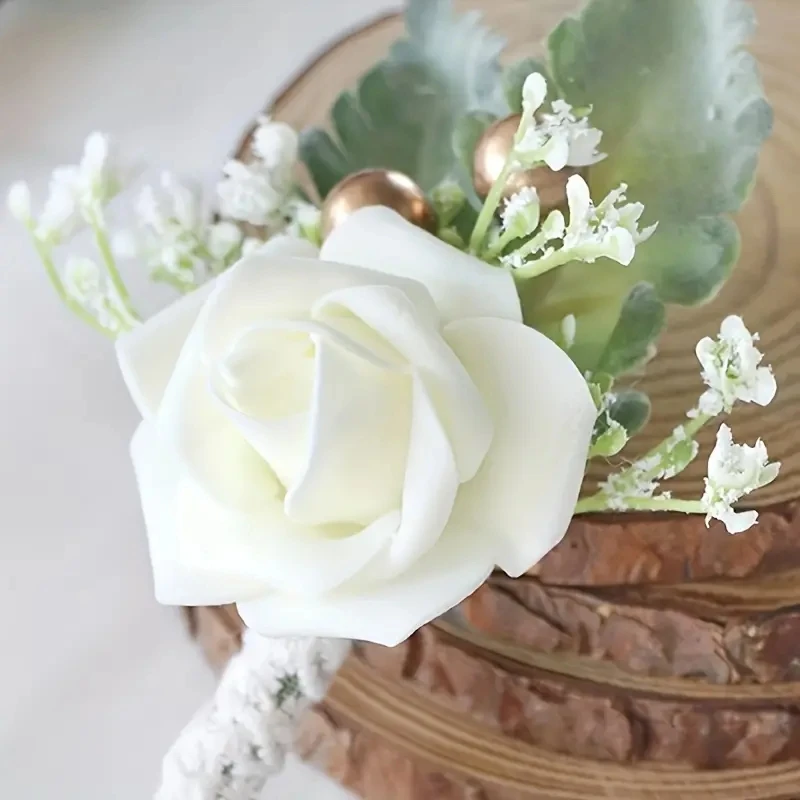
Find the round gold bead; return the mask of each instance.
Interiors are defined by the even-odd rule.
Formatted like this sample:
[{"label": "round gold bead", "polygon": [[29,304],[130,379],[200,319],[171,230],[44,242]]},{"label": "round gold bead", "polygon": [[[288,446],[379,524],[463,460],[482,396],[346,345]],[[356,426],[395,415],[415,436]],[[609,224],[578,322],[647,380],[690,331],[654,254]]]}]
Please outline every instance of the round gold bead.
[{"label": "round gold bead", "polygon": [[322,206],[321,229],[323,238],[327,237],[331,231],[358,209],[369,206],[379,205],[391,208],[410,222],[430,232],[436,232],[436,216],[431,204],[420,187],[408,176],[398,171],[382,169],[367,169],[350,175],[343,179],[329,192]]},{"label": "round gold bead", "polygon": [[[479,196],[485,197],[500,174],[513,147],[513,140],[519,126],[521,115],[515,114],[494,123],[485,130],[479,140],[474,154],[473,171],[474,188]],[[543,217],[552,210],[566,206],[566,183],[572,175],[578,174],[580,170],[567,167],[557,172],[544,165],[533,169],[515,171],[509,176],[503,193],[503,197],[509,197],[526,187],[535,188],[538,192]]]}]

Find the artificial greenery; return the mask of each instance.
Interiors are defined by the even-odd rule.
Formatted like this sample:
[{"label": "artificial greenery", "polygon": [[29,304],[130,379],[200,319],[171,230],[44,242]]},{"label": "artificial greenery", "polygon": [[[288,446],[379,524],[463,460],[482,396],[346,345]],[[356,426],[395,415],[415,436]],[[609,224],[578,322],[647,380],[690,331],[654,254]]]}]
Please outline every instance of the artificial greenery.
[{"label": "artificial greenery", "polygon": [[626,182],[629,200],[646,205],[644,223],[659,222],[655,235],[638,248],[633,263],[627,268],[604,258],[594,263],[573,263],[519,285],[525,321],[560,342],[563,317],[574,315],[577,334],[568,352],[583,371],[621,374],[644,362],[665,322],[665,303],[698,304],[716,295],[739,255],[739,234],[730,216],[741,207],[752,184],[758,152],[772,125],[771,109],[765,99],[754,59],[743,49],[753,27],[753,13],[744,0],[591,0],[578,16],[562,20],[547,40],[547,64],[528,57],[502,70],[498,60],[504,41],[481,25],[477,14],[455,15],[451,0],[409,0],[406,15],[407,37],[395,45],[388,56],[334,103],[331,114],[332,134],[314,128],[303,133],[300,152],[322,197],[344,176],[363,167],[388,167],[405,171],[428,192],[444,179],[453,178],[466,188],[469,200],[458,232],[463,238],[478,200],[471,189],[472,159],[478,138],[493,120],[521,110],[522,83],[533,70],[546,74],[551,92],[579,108],[591,107],[591,124],[604,132],[601,148],[609,157],[587,170],[593,197],[600,197]]}]

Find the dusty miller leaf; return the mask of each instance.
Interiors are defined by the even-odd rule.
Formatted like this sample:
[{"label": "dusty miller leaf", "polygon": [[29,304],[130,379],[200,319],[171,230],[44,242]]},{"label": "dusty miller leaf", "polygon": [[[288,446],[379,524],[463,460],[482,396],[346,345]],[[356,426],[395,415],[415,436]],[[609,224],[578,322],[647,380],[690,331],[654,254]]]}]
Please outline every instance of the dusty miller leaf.
[{"label": "dusty miller leaf", "polygon": [[565,20],[550,34],[550,71],[562,95],[575,106],[592,106],[591,123],[605,132],[601,146],[609,157],[589,170],[588,180],[596,200],[623,182],[627,183],[629,199],[646,204],[644,224],[659,220],[659,229],[649,242],[639,248],[634,262],[628,268],[606,261],[590,264],[572,264],[558,270],[558,279],[526,293],[531,300],[525,310],[526,320],[550,334],[567,312],[577,316],[577,338],[571,352],[582,369],[594,369],[606,350],[631,287],[643,280],[652,283],[662,301],[695,304],[713,296],[729,273],[738,255],[738,233],[727,215],[739,209],[753,183],[758,151],[771,129],[772,113],[765,99],[754,59],[743,48],[753,29],[753,12],[743,0],[591,0],[579,17]]},{"label": "dusty miller leaf", "polygon": [[457,16],[452,10],[452,0],[409,0],[406,15],[407,37],[394,45],[388,57],[364,76],[354,90],[344,92],[335,103],[331,115],[333,135],[319,129],[306,130],[301,136],[300,152],[320,195],[324,197],[336,182],[351,172],[368,167],[394,168],[407,173],[427,191],[452,174],[455,163],[452,138],[457,122],[468,112],[508,113],[500,88],[501,72],[498,57],[506,42],[482,25],[477,11]]}]

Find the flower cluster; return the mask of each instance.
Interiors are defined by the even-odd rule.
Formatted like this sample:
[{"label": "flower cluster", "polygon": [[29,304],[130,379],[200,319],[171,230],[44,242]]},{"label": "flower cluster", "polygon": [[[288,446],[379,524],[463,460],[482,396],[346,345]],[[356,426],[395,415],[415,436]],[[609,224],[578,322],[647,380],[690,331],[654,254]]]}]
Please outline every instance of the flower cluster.
[{"label": "flower cluster", "polygon": [[40,242],[47,246],[58,244],[75,232],[82,220],[95,227],[103,225],[103,208],[121,188],[123,179],[117,166],[111,158],[109,140],[104,133],[94,132],[87,137],[80,164],[58,167],[52,173],[47,200],[37,218],[33,215],[30,189],[24,181],[17,182],[9,189],[8,204],[12,215],[29,228]]},{"label": "flower cluster", "polygon": [[67,297],[90,314],[100,326],[107,330],[114,337],[134,327],[137,323],[97,264],[92,259],[73,256],[67,259],[64,270],[63,283]]},{"label": "flower cluster", "polygon": [[173,286],[181,292],[189,291],[209,277],[218,274],[246,254],[262,244],[262,240],[252,237],[245,238],[240,228],[229,220],[208,224],[199,192],[177,181],[171,173],[164,172],[158,189],[148,185],[139,194],[135,206],[138,229],[136,233],[121,231],[114,237],[114,251],[120,257],[141,259],[148,268],[153,279]]},{"label": "flower cluster", "polygon": [[527,276],[540,275],[554,268],[576,260],[592,263],[603,256],[626,266],[632,262],[637,246],[649,239],[656,230],[657,223],[639,231],[639,221],[645,207],[640,203],[627,203],[625,193],[627,188],[624,184],[610,193],[597,205],[592,202],[588,185],[582,176],[574,175],[568,179],[566,187],[569,216],[568,224],[560,210],[551,211],[540,232],[500,259],[503,263],[515,269],[524,269]]},{"label": "flower cluster", "polygon": [[708,475],[705,480],[705,491],[701,501],[706,511],[706,522],[713,518],[723,522],[730,533],[736,533],[746,530],[756,523],[758,515],[754,510],[735,512],[731,506],[744,496],[774,481],[779,473],[780,463],[769,463],[766,447],[759,438],[754,446],[734,444],[730,428],[723,423],[717,433],[716,444],[708,463]]},{"label": "flower cluster", "polygon": [[233,220],[274,229],[282,225],[294,188],[292,176],[297,161],[298,147],[297,134],[289,125],[262,117],[253,136],[252,147],[254,158],[250,163],[232,159],[223,168],[225,177],[217,187],[222,215]]},{"label": "flower cluster", "polygon": [[[735,444],[729,427],[724,423],[718,429],[715,447],[709,457],[704,493],[699,500],[674,500],[669,492],[660,492],[660,482],[681,473],[698,455],[699,447],[694,438],[700,429],[719,413],[730,412],[736,401],[767,405],[776,394],[776,383],[770,367],[760,365],[763,357],[754,344],[758,337],[749,332],[739,317],[731,316],[724,320],[717,340],[706,338],[697,345],[697,354],[702,366],[702,376],[708,387],[695,409],[688,413],[689,422],[676,428],[667,439],[647,454],[601,483],[597,494],[578,503],[577,511],[612,509],[670,510],[705,514],[707,525],[712,518],[721,521],[730,533],[740,533],[756,523],[758,515],[755,511],[736,512],[732,506],[750,493],[772,482],[778,475],[781,464],[769,462],[766,447],[760,438],[754,446]],[[591,455],[610,455],[597,447],[604,442],[600,436],[595,442]]]},{"label": "flower cluster", "polygon": [[555,99],[551,105],[551,112],[541,112],[536,116],[545,101],[548,91],[547,82],[540,73],[531,73],[523,84],[523,114],[515,140],[514,157],[516,164],[523,168],[531,168],[543,163],[556,172],[567,166],[574,167],[590,166],[604,159],[606,155],[597,151],[603,132],[590,126],[587,115],[590,109],[584,114],[580,114],[563,99]]},{"label": "flower cluster", "polygon": [[723,412],[729,412],[737,400],[748,403],[752,402],[762,406],[768,405],[776,394],[777,385],[770,367],[760,366],[763,356],[755,346],[758,336],[750,334],[739,317],[731,315],[722,322],[719,337],[715,340],[705,336],[696,347],[697,357],[702,366],[702,377],[708,388],[700,398],[697,409],[690,412],[691,416],[703,415],[714,416]]},{"label": "flower cluster", "polygon": [[[535,277],[572,261],[594,262],[600,258],[608,258],[626,266],[632,262],[637,246],[648,240],[656,230],[657,223],[640,230],[638,226],[644,210],[642,203],[627,203],[625,184],[610,192],[597,205],[593,202],[588,184],[581,174],[575,173],[566,182],[566,199],[569,212],[569,221],[559,209],[550,212],[542,223],[539,196],[533,187],[525,188],[507,200],[501,215],[501,227],[491,238],[483,254],[486,259],[499,259],[504,265],[518,271],[520,276]],[[540,112],[548,93],[547,80],[537,72],[527,77],[523,86],[523,111],[506,164],[488,196],[471,241],[473,252],[480,249],[507,180],[515,170],[542,167],[557,172],[567,167],[585,167],[600,162],[606,155],[597,151],[603,132],[590,126],[586,114],[579,114],[563,98],[551,102],[551,113]]]}]

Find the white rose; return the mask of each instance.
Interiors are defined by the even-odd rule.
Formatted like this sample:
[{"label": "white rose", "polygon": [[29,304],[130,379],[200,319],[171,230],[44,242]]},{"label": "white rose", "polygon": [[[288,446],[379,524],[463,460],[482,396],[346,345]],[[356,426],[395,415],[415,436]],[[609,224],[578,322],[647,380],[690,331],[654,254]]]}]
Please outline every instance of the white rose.
[{"label": "white rose", "polygon": [[285,237],[275,239],[212,283],[191,294],[118,341],[122,371],[144,419],[133,439],[132,452],[143,504],[158,597],[164,603],[194,605],[236,603],[246,624],[266,635],[313,635],[359,639],[394,645],[474,592],[496,565],[515,577],[528,570],[561,539],[572,516],[596,413],[586,383],[568,357],[547,338],[523,324],[512,276],[444,244],[383,207],[359,210],[328,238],[318,259],[310,244]]}]

